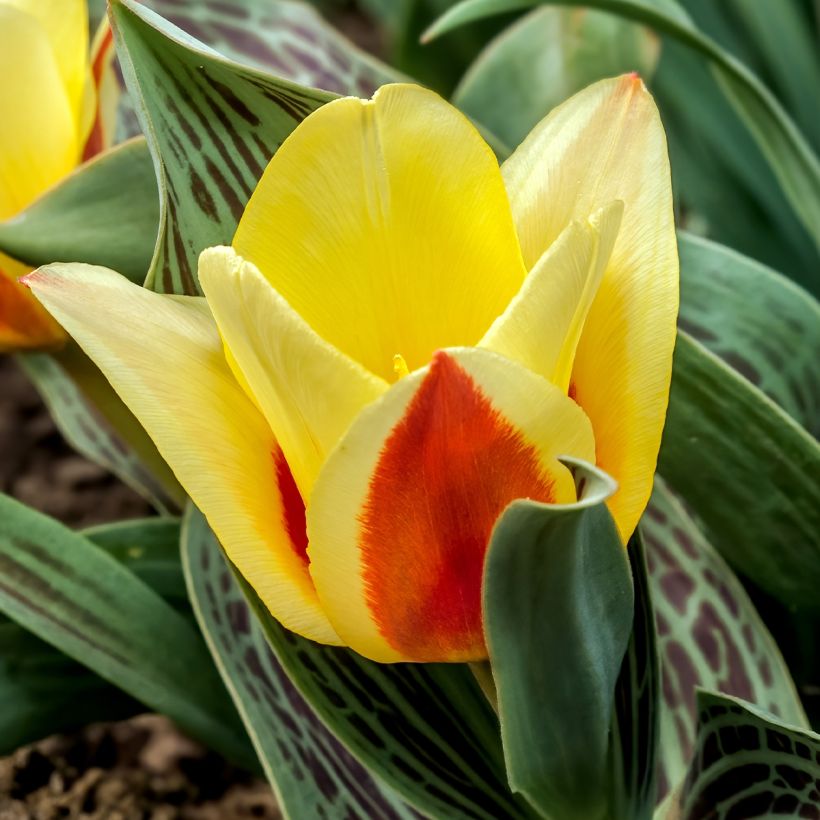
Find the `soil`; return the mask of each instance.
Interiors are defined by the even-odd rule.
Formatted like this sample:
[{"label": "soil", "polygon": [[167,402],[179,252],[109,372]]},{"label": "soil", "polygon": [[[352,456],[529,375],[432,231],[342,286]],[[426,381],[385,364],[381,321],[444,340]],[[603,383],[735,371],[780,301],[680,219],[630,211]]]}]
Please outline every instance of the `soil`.
[{"label": "soil", "polygon": [[[181,734],[167,719],[154,715],[146,715],[118,723],[93,725],[75,734],[48,738],[0,759],[0,820],[243,820],[248,817],[269,820],[281,817],[269,785],[236,768]],[[10,357],[0,355],[0,490],[76,528],[152,513],[145,501],[107,472],[76,454],[62,438],[38,395]]]}]

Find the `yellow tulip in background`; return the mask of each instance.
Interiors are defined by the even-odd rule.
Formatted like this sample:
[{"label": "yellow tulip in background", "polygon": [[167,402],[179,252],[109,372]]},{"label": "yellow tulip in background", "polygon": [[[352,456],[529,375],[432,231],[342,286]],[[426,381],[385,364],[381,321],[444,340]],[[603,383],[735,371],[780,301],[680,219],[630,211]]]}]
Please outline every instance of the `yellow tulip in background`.
[{"label": "yellow tulip in background", "polygon": [[27,277],[27,284],[95,361],[148,431],[246,579],[284,626],[322,643],[344,644],[377,661],[465,661],[486,658],[479,596],[484,555],[495,519],[515,497],[558,503],[575,501],[574,481],[556,457],[568,455],[596,463],[620,483],[609,506],[625,543],[649,498],[667,405],[678,300],[678,270],[667,148],[656,106],[639,78],[631,75],[594,84],[553,111],[502,166],[467,118],[432,92],[410,85],[385,86],[369,101],[341,98],[312,113],[276,152],[246,209],[231,247],[204,250],[198,271],[205,298],[164,296],[139,288],[109,270],[78,265],[53,265]]},{"label": "yellow tulip in background", "polygon": [[[113,53],[111,33],[106,21],[100,28],[89,57],[88,13],[85,0],[0,0],[0,131],[0,221],[12,218],[68,173],[81,161],[102,149],[112,136],[109,112],[100,112],[98,89]],[[25,288],[17,284],[17,278],[31,269],[0,253],[0,351],[44,347],[64,341],[65,333]]]}]

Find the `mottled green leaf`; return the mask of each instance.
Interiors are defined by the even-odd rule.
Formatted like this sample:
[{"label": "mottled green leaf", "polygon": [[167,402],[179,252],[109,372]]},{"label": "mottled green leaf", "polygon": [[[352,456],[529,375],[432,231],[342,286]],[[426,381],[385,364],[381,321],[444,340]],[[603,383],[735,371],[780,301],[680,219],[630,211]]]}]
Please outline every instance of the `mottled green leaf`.
[{"label": "mottled green leaf", "polygon": [[820,430],[820,304],[805,292],[769,268],[717,244],[681,232],[678,237],[681,266],[681,293],[680,326],[745,377],[815,436]]},{"label": "mottled green leaf", "polygon": [[0,251],[35,267],[55,261],[72,262],[78,261],[111,267],[139,284],[146,278],[159,223],[159,197],[150,156],[143,139],[136,138],[94,158],[46,192],[18,215],[0,224]]},{"label": "mottled green leaf", "polygon": [[569,505],[550,505],[524,500],[512,502],[496,523],[488,549],[484,573],[482,607],[491,667],[498,694],[498,707],[509,780],[512,790],[523,794],[542,816],[591,819],[613,817],[610,794],[610,727],[613,719],[615,688],[630,637],[633,615],[633,592],[628,560],[616,527],[604,502],[616,490],[613,480],[588,464],[567,462],[575,474],[579,502]]},{"label": "mottled green leaf", "polygon": [[431,39],[468,23],[496,14],[524,9],[547,2],[563,5],[581,5],[612,12],[647,25],[697,51],[710,60],[725,92],[742,117],[770,164],[795,212],[805,225],[816,243],[820,243],[820,161],[775,97],[747,67],[698,29],[676,0],[462,0],[441,17],[426,33],[425,39]]},{"label": "mottled green leaf", "polygon": [[415,816],[391,790],[379,782],[341,745],[295,688],[270,648],[203,516],[191,505],[186,515],[182,547],[190,595],[199,623],[215,661],[242,717],[269,781],[276,792],[278,803],[287,816],[295,818],[324,817],[408,818]]},{"label": "mottled green leaf", "polygon": [[820,815],[820,735],[789,725],[741,699],[714,692],[700,691],[697,698],[698,724],[696,752],[675,808],[669,814],[686,820],[748,820],[773,817],[816,818]]},{"label": "mottled green leaf", "polygon": [[168,715],[193,736],[238,762],[253,768],[256,761],[245,734],[202,641],[187,620],[120,563],[83,536],[5,496],[0,496],[0,611],[152,709]]},{"label": "mottled green leaf", "polygon": [[703,522],[715,547],[736,567],[783,603],[818,608],[820,584],[820,497],[820,448],[817,441],[758,389],[682,330],[676,344],[668,415],[659,460],[659,472],[685,500]]},{"label": "mottled green leaf", "polygon": [[109,470],[150,502],[157,510],[167,513],[179,509],[184,500],[184,494],[173,474],[140,424],[119,398],[97,368],[72,342],[57,354],[38,353],[18,354],[17,361],[37,388],[60,431],[72,447],[91,460]]},{"label": "mottled green leaf", "polygon": [[647,29],[602,12],[548,7],[535,10],[515,23],[487,45],[460,82],[453,95],[453,102],[470,116],[483,123],[510,146],[519,145],[530,131],[551,109],[594,81],[634,70],[646,78],[651,76],[658,54],[658,38]]},{"label": "mottled green leaf", "polygon": [[663,675],[659,786],[660,799],[683,778],[695,746],[697,710],[695,701],[697,688],[718,689],[762,706],[788,723],[805,726],[807,722],[792,679],[777,646],[738,579],[705,538],[681,504],[658,477],[641,529],[646,545]]}]

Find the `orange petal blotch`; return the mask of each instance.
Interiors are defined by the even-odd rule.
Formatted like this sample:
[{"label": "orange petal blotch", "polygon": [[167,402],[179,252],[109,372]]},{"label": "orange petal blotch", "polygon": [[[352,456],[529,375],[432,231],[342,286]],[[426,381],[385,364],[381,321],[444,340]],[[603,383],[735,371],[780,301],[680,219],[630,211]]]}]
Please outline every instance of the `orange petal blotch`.
[{"label": "orange petal blotch", "polygon": [[387,439],[370,482],[367,499],[360,518],[362,565],[369,607],[383,637],[403,656],[418,661],[468,661],[487,657],[481,622],[481,589],[484,560],[491,532],[498,516],[512,500],[525,497],[548,503],[553,499],[553,482],[542,468],[536,449],[491,403],[468,373],[451,356],[439,351],[404,416]]}]

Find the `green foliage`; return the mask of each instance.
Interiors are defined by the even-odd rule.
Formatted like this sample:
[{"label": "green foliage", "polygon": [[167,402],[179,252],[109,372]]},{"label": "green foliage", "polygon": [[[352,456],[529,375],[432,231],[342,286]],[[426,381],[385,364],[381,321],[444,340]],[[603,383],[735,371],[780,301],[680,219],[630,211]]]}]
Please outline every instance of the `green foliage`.
[{"label": "green foliage", "polygon": [[706,539],[683,507],[659,477],[641,527],[646,546],[663,677],[660,731],[660,766],[659,799],[684,778],[695,743],[697,727],[696,688],[718,689],[754,703],[794,725],[808,725],[792,679],[777,646],[740,582]]},{"label": "green foliage", "polygon": [[636,70],[647,78],[652,74],[658,54],[658,39],[645,28],[596,11],[547,7],[535,10],[512,25],[488,44],[463,77],[453,95],[453,102],[474,119],[483,123],[511,147],[520,144],[532,128],[555,106],[597,79]]},{"label": "green foliage", "polygon": [[159,202],[153,167],[143,139],[136,138],[94,158],[49,190],[23,211],[0,225],[0,251],[34,267],[58,260],[68,262],[81,261],[113,268],[137,283],[144,281],[150,262],[152,245],[159,221]]},{"label": "green foliage", "polygon": [[498,693],[498,707],[508,775],[512,790],[524,794],[541,815],[589,819],[609,817],[610,730],[613,714],[615,687],[632,628],[633,594],[628,562],[617,529],[604,503],[616,488],[613,481],[596,469],[582,463],[568,462],[575,474],[580,501],[572,505],[551,506],[523,500],[511,503],[496,524],[486,558],[482,604],[490,661]]},{"label": "green foliage", "polygon": [[[712,64],[724,91],[744,121],[766,157],[793,209],[810,233],[815,243],[820,243],[820,164],[813,150],[775,97],[746,66],[700,31],[676,0],[553,0],[563,5],[584,5],[615,13],[652,27],[659,32],[674,38],[705,56]],[[544,0],[463,0],[441,17],[428,31],[425,38],[432,39],[467,23],[500,13],[515,11],[541,4]]]},{"label": "green foliage", "polygon": [[191,600],[199,623],[224,682],[232,696],[282,810],[290,817],[349,816],[408,818],[414,816],[391,790],[376,780],[339,742],[295,688],[268,644],[264,632],[249,607],[227,561],[218,548],[203,516],[191,505],[186,515],[182,547]]},{"label": "green foliage", "polygon": [[87,538],[5,496],[0,496],[0,612],[156,711],[169,715],[192,735],[235,760],[252,767],[255,762],[245,736],[199,636],[186,619],[119,562]]},{"label": "green foliage", "polygon": [[698,723],[697,746],[689,772],[679,794],[672,797],[667,807],[670,817],[678,816],[685,820],[701,820],[781,816],[800,817],[815,817],[820,799],[817,782],[820,769],[820,735],[788,725],[742,700],[702,690],[697,697]]},{"label": "green foliage", "polygon": [[820,430],[820,371],[817,366],[820,356],[820,306],[813,298],[779,274],[752,260],[712,242],[681,232],[678,237],[681,266],[681,301],[679,326],[763,392],[809,432],[816,436]]},{"label": "green foliage", "polygon": [[815,439],[755,387],[682,331],[676,346],[668,416],[659,461],[659,472],[703,520],[719,552],[760,586],[784,602],[812,607],[818,606],[817,588],[820,583],[820,484],[820,447]]}]

